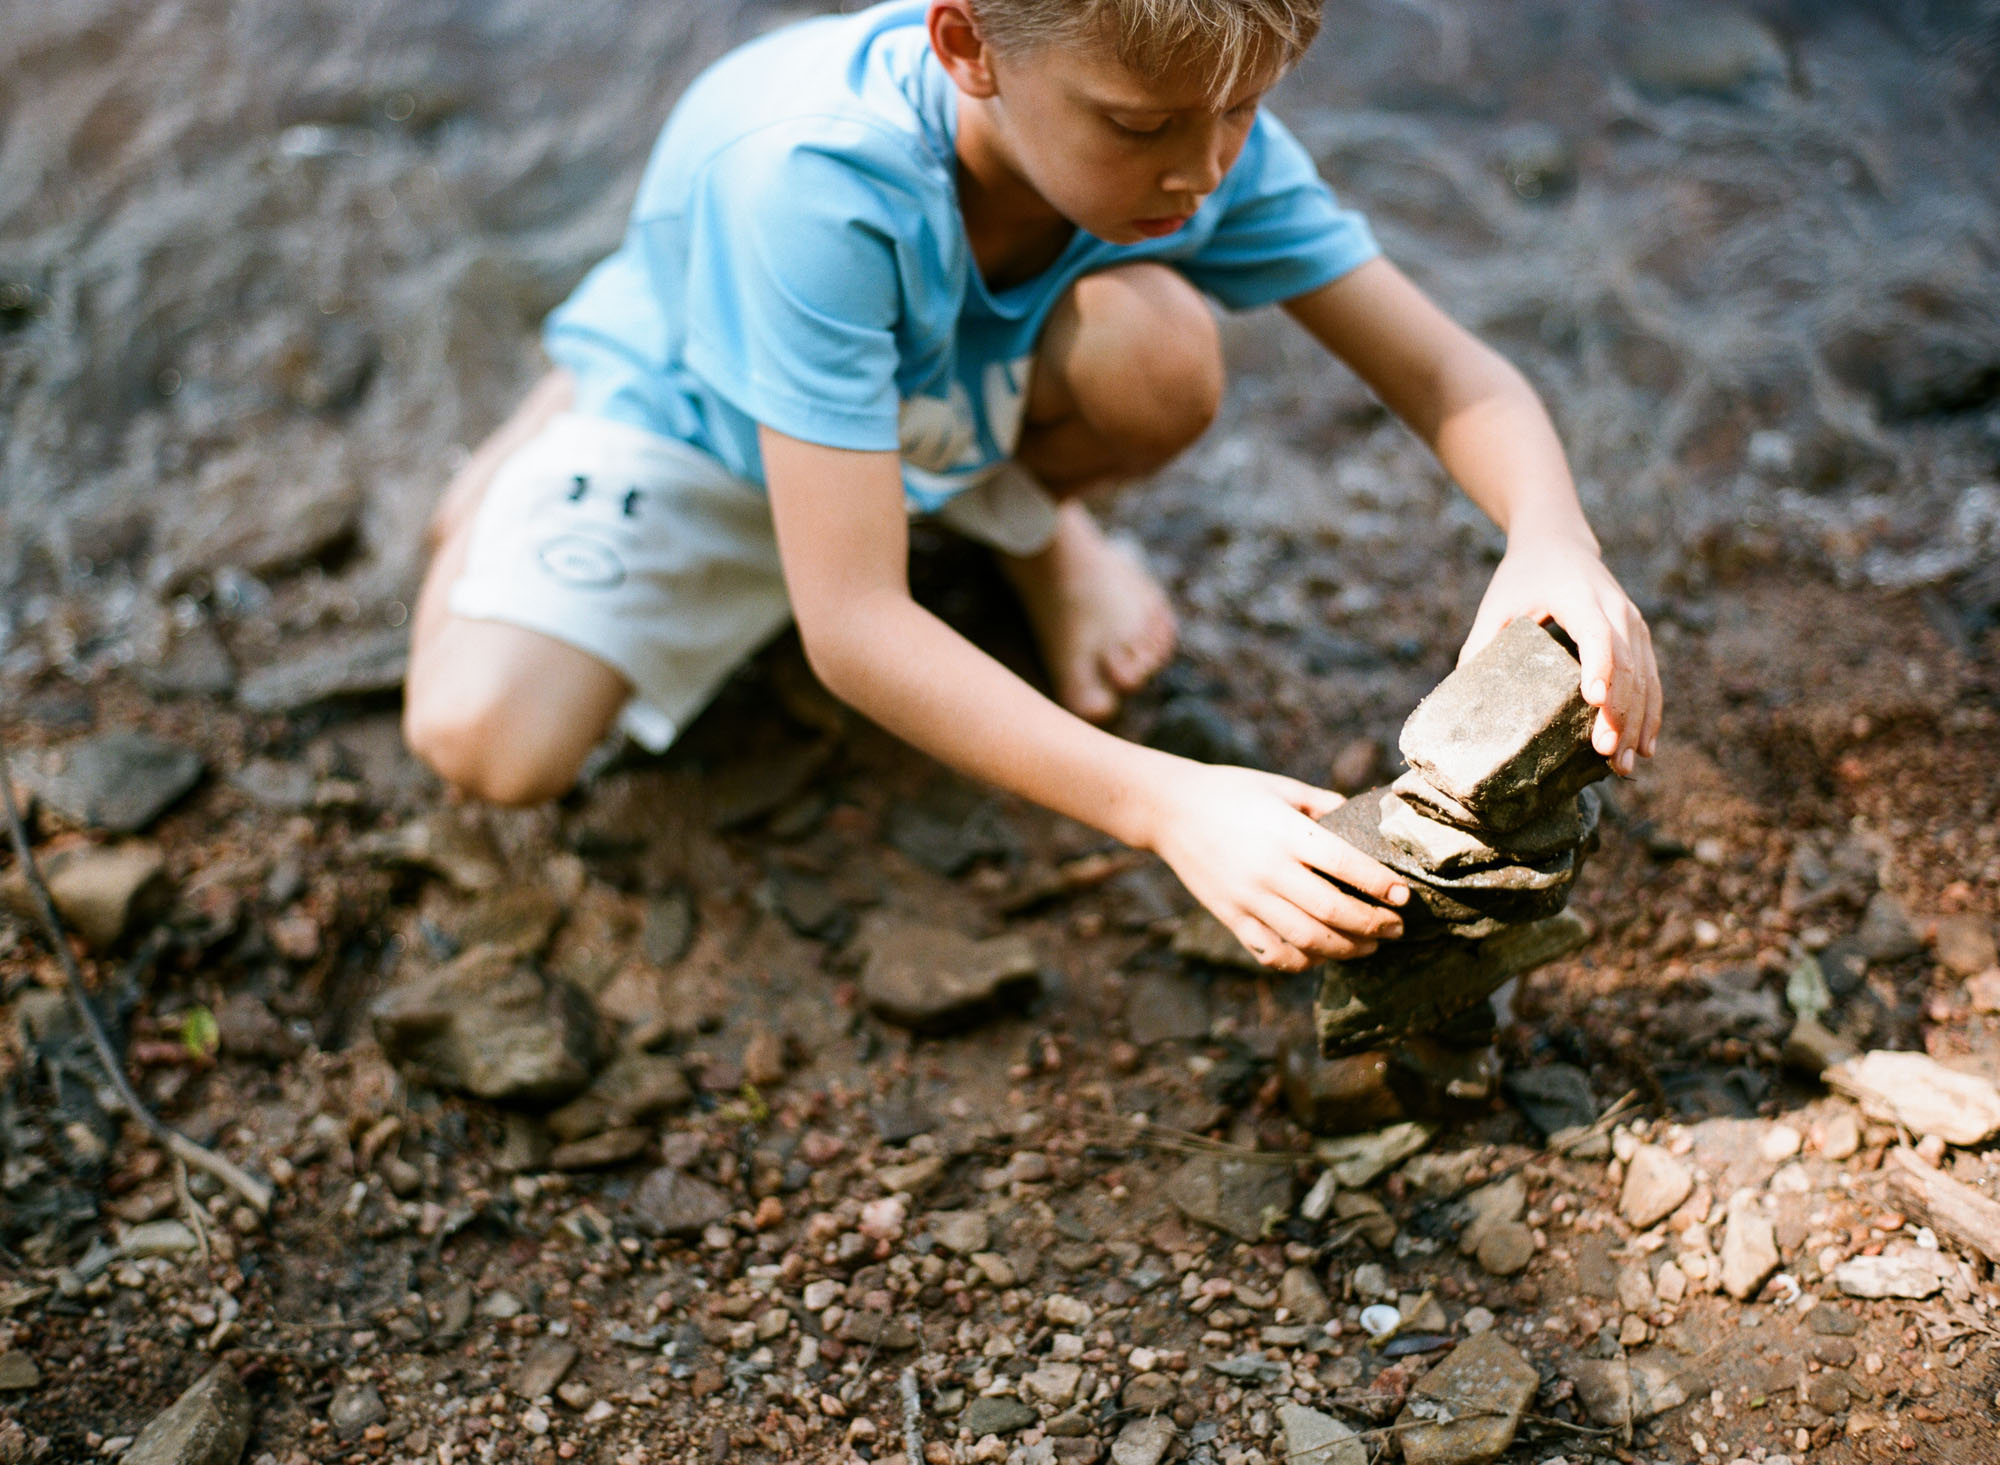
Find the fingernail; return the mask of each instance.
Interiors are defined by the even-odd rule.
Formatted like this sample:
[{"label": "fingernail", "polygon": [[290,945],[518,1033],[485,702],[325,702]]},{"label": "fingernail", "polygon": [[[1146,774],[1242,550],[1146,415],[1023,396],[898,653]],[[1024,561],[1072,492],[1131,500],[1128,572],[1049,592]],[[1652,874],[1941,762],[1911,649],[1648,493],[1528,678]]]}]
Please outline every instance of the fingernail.
[{"label": "fingernail", "polygon": [[1608,687],[1605,681],[1601,679],[1596,679],[1591,682],[1586,693],[1587,700],[1593,703],[1601,703],[1608,696]]},{"label": "fingernail", "polygon": [[1394,922],[1382,929],[1381,936],[1387,939],[1399,939],[1403,934],[1404,928],[1400,922]]},{"label": "fingernail", "polygon": [[1635,770],[1636,760],[1635,754],[1629,749],[1619,756],[1618,761],[1620,772],[1628,776]]},{"label": "fingernail", "polygon": [[1406,903],[1410,893],[1407,886],[1399,884],[1391,887],[1389,893],[1390,903],[1400,905]]}]

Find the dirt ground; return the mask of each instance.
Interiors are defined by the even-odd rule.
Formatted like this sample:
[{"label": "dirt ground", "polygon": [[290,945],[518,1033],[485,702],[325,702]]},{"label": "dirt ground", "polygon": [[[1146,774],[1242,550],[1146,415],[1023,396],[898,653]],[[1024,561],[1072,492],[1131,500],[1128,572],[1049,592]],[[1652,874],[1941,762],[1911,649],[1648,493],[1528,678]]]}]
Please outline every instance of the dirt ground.
[{"label": "dirt ground", "polygon": [[[1562,1065],[1586,1077],[1599,1132],[1552,1144],[1502,1084],[1449,1094],[1416,1055],[1351,1107],[1356,1130],[1411,1116],[1438,1123],[1423,1151],[1306,1213],[1327,1161],[1288,1105],[1280,1068],[1315,986],[1174,954],[1191,905],[1165,870],[1039,809],[968,786],[837,706],[781,641],[663,758],[617,753],[560,805],[509,814],[455,804],[400,746],[395,649],[417,566],[414,531],[451,462],[533,374],[532,323],[611,239],[657,118],[696,65],[777,14],[763,7],[593,7],[525,21],[503,8],[83,7],[32,20],[4,76],[18,122],[0,152],[0,737],[23,783],[48,749],[134,728],[198,752],[200,782],[131,840],[41,806],[32,824],[42,862],[137,842],[163,861],[130,928],[83,958],[141,1092],[167,1119],[278,1185],[261,1220],[118,1122],[60,1017],[58,965],[29,921],[0,903],[0,1461],[105,1459],[219,1360],[249,1387],[249,1460],[888,1460],[915,1441],[927,1460],[1280,1462],[1292,1403],[1341,1419],[1392,1460],[1409,1391],[1451,1346],[1490,1328],[1539,1375],[1508,1461],[2000,1460],[2000,1285],[1971,1257],[1924,1299],[1857,1300],[1835,1278],[1845,1262],[1936,1244],[1887,1194],[1884,1156],[1904,1137],[1823,1086],[1793,1039],[1803,957],[1826,981],[1824,1025],[1856,1049],[1909,1049],[2000,1078],[2000,994],[1981,966],[2000,913],[2000,169],[1994,166],[2000,15],[1980,4],[1710,11],[1524,3],[1460,9],[1384,1],[1330,31],[1277,104],[1399,261],[1528,369],[1556,411],[1608,554],[1656,627],[1670,710],[1660,758],[1610,793],[1602,845],[1576,890],[1592,941],[1504,993],[1496,1055],[1510,1077]],[[1103,506],[1168,579],[1184,618],[1184,652],[1121,731],[1351,789],[1391,770],[1401,718],[1451,666],[1499,543],[1401,429],[1279,319],[1228,323],[1234,382],[1222,422],[1180,465]],[[589,999],[600,1059],[635,1044],[685,1084],[637,1123],[567,1121],[441,1089],[387,1061],[370,1006],[484,939]],[[920,1036],[873,1010],[863,982],[870,934],[890,920],[1029,943],[1037,993],[952,1032]],[[1026,630],[977,551],[921,531],[919,595],[1031,674]],[[1772,1217],[1778,1269],[1743,1301],[1719,1286],[1725,1214],[1745,1193]],[[1621,1210],[1623,1175],[1642,1142],[1684,1161],[1693,1191],[1656,1225]],[[1188,1172],[1219,1167],[1276,1204],[1239,1239],[1180,1204]],[[1647,1419],[1610,1425],[1587,1366],[1624,1360],[1661,1381]],[[1513,1178],[1531,1252],[1518,1268],[1462,1242]],[[2000,1151],[1948,1146],[1947,1172],[2000,1199]],[[1359,1314],[1381,1300],[1406,1320],[1382,1347]],[[1170,1424],[1145,1456],[1129,1427]]]}]

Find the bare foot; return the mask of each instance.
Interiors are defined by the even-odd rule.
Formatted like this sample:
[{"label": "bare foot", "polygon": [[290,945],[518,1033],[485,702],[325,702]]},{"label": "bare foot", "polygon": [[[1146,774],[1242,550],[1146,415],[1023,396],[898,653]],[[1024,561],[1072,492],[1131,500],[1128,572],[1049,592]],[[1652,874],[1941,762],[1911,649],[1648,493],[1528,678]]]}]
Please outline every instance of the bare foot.
[{"label": "bare foot", "polygon": [[1059,508],[1056,533],[1048,548],[1028,558],[1001,557],[1001,565],[1023,602],[1061,705],[1092,722],[1105,722],[1115,714],[1122,697],[1138,690],[1165,665],[1175,648],[1178,628],[1164,592],[1132,551],[1108,538],[1082,504],[1066,503]]}]

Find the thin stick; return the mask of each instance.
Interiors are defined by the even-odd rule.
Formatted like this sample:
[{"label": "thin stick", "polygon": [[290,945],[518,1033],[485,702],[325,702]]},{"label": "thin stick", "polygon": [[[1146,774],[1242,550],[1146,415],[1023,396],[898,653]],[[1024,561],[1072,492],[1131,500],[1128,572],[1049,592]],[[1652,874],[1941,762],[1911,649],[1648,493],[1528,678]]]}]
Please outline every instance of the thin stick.
[{"label": "thin stick", "polygon": [[85,1028],[105,1073],[124,1107],[170,1154],[204,1171],[234,1191],[263,1216],[269,1212],[273,1196],[269,1186],[257,1180],[224,1157],[208,1150],[156,1117],[137,1095],[88,997],[82,973],[32,851],[13,792],[10,766],[4,748],[0,748],[0,800],[4,802],[11,839],[46,935],[62,967],[71,1004]]},{"label": "thin stick", "polygon": [[913,1366],[904,1368],[899,1380],[902,1408],[902,1418],[905,1456],[910,1465],[924,1465],[924,1446],[922,1424],[922,1408],[916,1371]]}]

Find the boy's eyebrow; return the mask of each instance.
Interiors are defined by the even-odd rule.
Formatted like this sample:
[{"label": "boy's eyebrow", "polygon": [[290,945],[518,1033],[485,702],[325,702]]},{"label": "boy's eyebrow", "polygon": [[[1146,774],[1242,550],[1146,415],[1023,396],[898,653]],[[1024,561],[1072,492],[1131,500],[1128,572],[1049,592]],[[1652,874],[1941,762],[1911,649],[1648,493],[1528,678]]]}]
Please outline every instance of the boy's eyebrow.
[{"label": "boy's eyebrow", "polygon": [[1078,94],[1086,103],[1103,111],[1142,114],[1177,115],[1186,113],[1225,112],[1260,100],[1270,83],[1244,89],[1221,106],[1205,101],[1176,105],[1163,102],[1156,98],[1101,94],[1086,86],[1078,89]]}]

